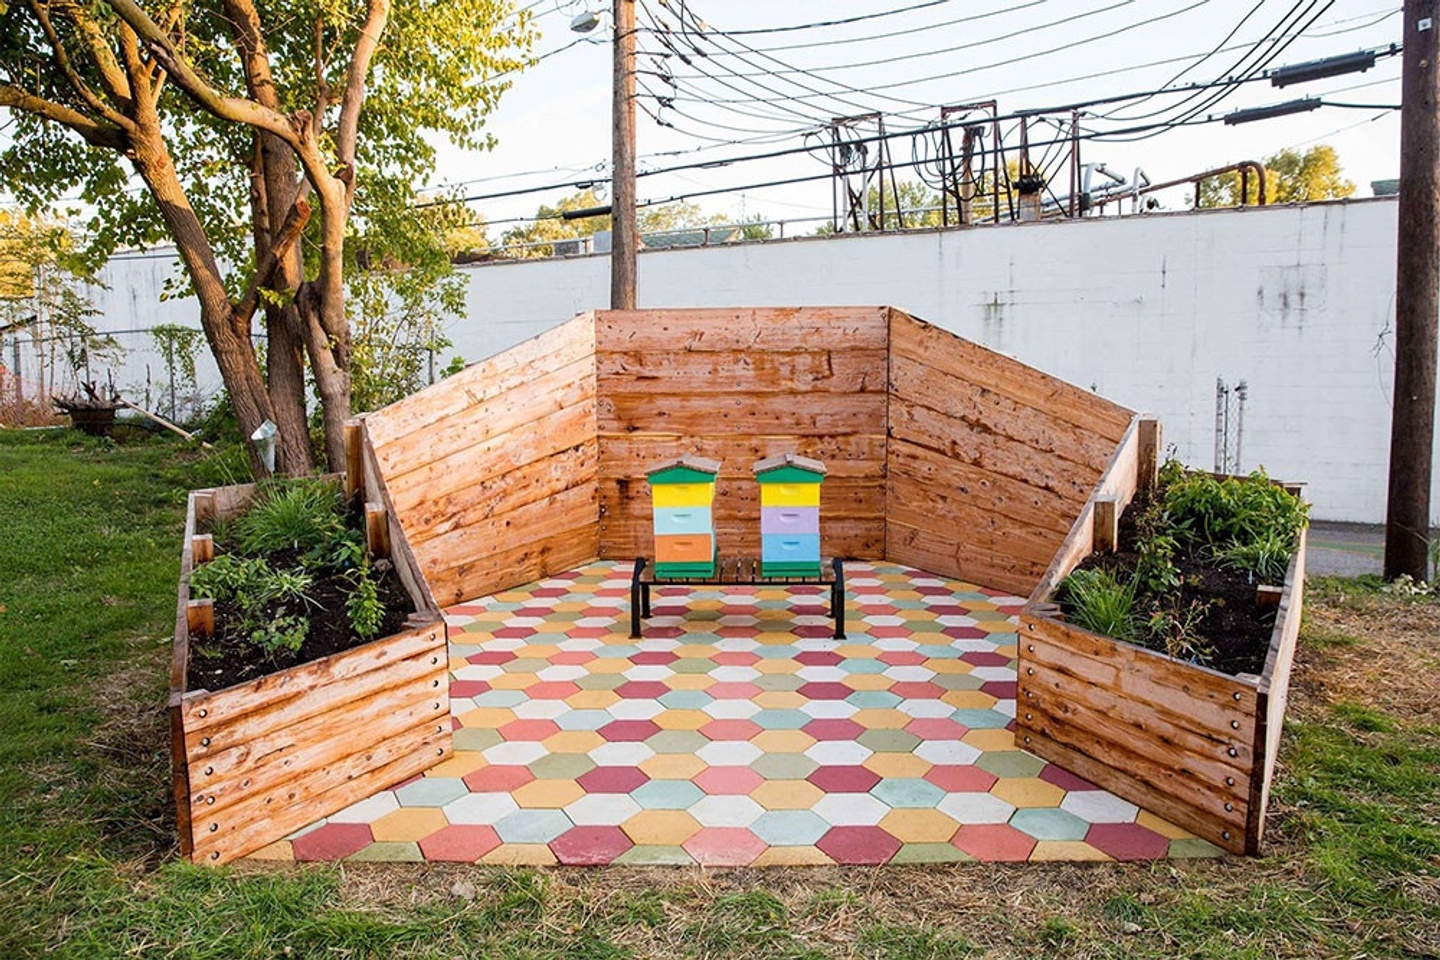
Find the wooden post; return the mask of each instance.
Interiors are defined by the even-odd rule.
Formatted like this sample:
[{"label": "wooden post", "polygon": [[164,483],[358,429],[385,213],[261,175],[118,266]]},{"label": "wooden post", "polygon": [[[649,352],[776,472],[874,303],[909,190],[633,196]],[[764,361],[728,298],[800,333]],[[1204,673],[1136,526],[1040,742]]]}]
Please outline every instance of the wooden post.
[{"label": "wooden post", "polygon": [[1119,512],[1117,500],[1108,497],[1097,499],[1094,503],[1093,530],[1093,541],[1095,552],[1114,552],[1118,547],[1118,536]]},{"label": "wooden post", "polygon": [[216,513],[214,490],[199,490],[192,493],[194,504],[194,516],[197,523],[215,519]]},{"label": "wooden post", "polygon": [[1427,579],[1436,388],[1437,340],[1437,312],[1440,308],[1440,108],[1440,70],[1436,0],[1405,0],[1404,6],[1397,282],[1395,308],[1395,367],[1384,565],[1384,576],[1389,580],[1406,573],[1416,580]]},{"label": "wooden post", "polygon": [[362,435],[361,423],[357,418],[345,422],[343,435],[346,459],[343,483],[344,496],[347,503],[353,503],[361,493],[364,487]]},{"label": "wooden post", "polygon": [[636,309],[637,263],[635,136],[635,0],[614,0],[613,13],[614,22],[612,136],[612,195],[611,308],[619,310]]},{"label": "wooden post", "polygon": [[213,536],[209,534],[201,534],[193,537],[191,542],[193,566],[197,567],[214,559],[214,545]]},{"label": "wooden post", "polygon": [[188,631],[192,637],[208,637],[214,635],[214,613],[213,600],[209,599],[189,600],[186,611]]},{"label": "wooden post", "polygon": [[1158,479],[1159,458],[1162,434],[1160,421],[1156,419],[1143,419],[1139,421],[1138,438],[1138,466],[1137,487],[1142,490],[1152,489]]},{"label": "wooden post", "polygon": [[390,553],[390,544],[388,526],[388,516],[383,504],[376,502],[368,502],[365,507],[367,546],[368,551],[373,558],[388,557]]}]

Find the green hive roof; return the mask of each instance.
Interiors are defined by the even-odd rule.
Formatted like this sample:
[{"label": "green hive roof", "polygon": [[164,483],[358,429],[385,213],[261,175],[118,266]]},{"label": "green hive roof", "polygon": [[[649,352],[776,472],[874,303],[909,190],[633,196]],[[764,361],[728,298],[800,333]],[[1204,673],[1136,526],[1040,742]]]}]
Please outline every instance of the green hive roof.
[{"label": "green hive roof", "polygon": [[722,466],[719,461],[692,455],[687,455],[676,459],[667,461],[647,471],[646,476],[653,482],[673,472],[678,472],[672,482],[681,482],[690,480],[711,482]]},{"label": "green hive roof", "polygon": [[800,456],[792,452],[788,452],[755,462],[753,470],[757,477],[770,472],[787,468],[791,468],[822,476],[828,471],[822,462]]}]

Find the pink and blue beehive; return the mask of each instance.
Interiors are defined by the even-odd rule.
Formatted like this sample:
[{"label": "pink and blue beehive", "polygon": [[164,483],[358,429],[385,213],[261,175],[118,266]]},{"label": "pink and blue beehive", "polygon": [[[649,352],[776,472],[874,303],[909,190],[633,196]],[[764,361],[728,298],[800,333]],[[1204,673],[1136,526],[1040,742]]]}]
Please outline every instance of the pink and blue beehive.
[{"label": "pink and blue beehive", "polygon": [[823,463],[789,452],[757,462],[753,468],[761,492],[761,576],[819,576],[821,567],[819,517],[821,484],[827,471]]}]

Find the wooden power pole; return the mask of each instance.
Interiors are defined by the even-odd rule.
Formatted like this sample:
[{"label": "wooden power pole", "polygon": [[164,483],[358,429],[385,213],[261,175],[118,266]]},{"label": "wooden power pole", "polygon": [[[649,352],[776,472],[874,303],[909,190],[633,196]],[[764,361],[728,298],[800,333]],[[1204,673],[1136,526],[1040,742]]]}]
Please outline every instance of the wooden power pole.
[{"label": "wooden power pole", "polygon": [[1435,20],[1437,0],[1404,0],[1400,182],[1398,218],[1395,367],[1384,568],[1387,580],[1406,574],[1419,581],[1427,576],[1436,391],[1437,314],[1440,310],[1440,111],[1440,67],[1437,63],[1439,23]]},{"label": "wooden power pole", "polygon": [[635,132],[635,0],[613,0],[614,35],[612,196],[611,309],[636,309],[637,259]]}]

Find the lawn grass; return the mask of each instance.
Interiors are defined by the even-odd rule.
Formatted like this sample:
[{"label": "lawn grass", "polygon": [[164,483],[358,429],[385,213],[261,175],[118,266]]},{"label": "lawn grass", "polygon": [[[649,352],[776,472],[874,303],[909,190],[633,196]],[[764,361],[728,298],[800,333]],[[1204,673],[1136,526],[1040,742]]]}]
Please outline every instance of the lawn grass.
[{"label": "lawn grass", "polygon": [[216,870],[178,862],[170,807],[164,700],[185,489],[234,479],[233,461],[198,458],[163,440],[115,446],[58,432],[0,432],[0,910],[0,957],[337,958],[873,958],[880,960],[963,957],[1440,957],[1440,704],[1432,680],[1440,666],[1440,603],[1390,597],[1352,581],[1315,582],[1307,609],[1266,857],[1148,864],[967,865],[847,869],[700,870],[663,868],[520,870],[437,865],[241,866]]}]

